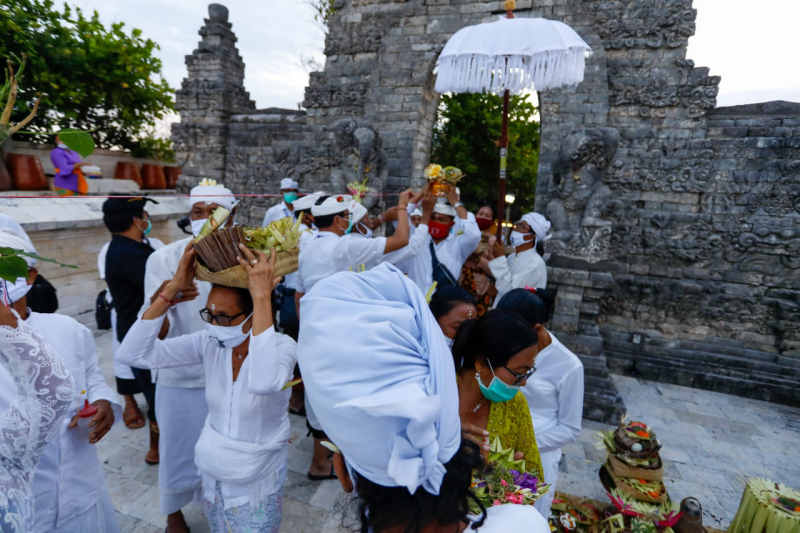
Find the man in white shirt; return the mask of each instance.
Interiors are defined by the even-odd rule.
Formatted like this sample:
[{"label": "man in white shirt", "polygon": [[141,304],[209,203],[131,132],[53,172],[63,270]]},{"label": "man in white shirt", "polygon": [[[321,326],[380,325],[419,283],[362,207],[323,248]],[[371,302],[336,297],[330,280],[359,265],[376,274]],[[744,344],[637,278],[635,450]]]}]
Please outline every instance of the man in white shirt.
[{"label": "man in white shirt", "polygon": [[[400,249],[376,258],[371,262],[359,265],[353,270],[367,270],[376,266],[381,262],[387,262],[404,267],[404,273],[417,284],[424,293],[430,288],[430,263],[425,263],[427,270],[418,268],[419,262],[415,259],[428,248],[431,240],[428,224],[431,218],[435,202],[434,195],[426,190],[420,203],[422,210],[415,208],[420,214],[420,219],[415,227],[410,228],[411,234],[408,244]],[[367,221],[367,210],[360,204],[354,202],[351,213],[354,222],[353,231],[344,237],[354,239],[373,238],[373,233]],[[396,208],[392,208],[381,215],[378,219],[384,222],[397,222],[400,217],[411,217],[406,210],[401,211]]]},{"label": "man in white shirt", "polygon": [[435,280],[434,266],[434,252],[438,264],[447,270],[453,283],[457,284],[464,263],[471,253],[474,252],[480,241],[481,235],[473,214],[467,211],[459,199],[459,192],[455,188],[448,193],[448,199],[438,198],[427,226],[431,237],[427,247],[422,249],[415,257],[400,262],[396,265],[410,276],[420,287],[425,287],[422,291],[427,291],[436,279],[441,287],[446,284],[440,273]]},{"label": "man in white shirt", "polygon": [[280,183],[280,193],[282,197],[280,203],[276,204],[268,209],[263,219],[262,226],[266,226],[273,222],[282,218],[290,217],[294,218],[294,209],[293,202],[298,199],[298,195],[299,183],[290,178],[283,178]]},{"label": "man in white shirt", "polygon": [[[31,329],[55,350],[55,354],[69,371],[74,384],[69,415],[59,423],[52,438],[43,450],[33,477],[34,513],[34,533],[89,531],[119,532],[114,509],[105,482],[102,468],[94,445],[108,433],[120,411],[114,392],[105,382],[98,365],[94,337],[87,328],[70,317],[55,313],[34,313],[27,306],[27,293],[37,275],[35,258],[25,257],[29,269],[27,280],[20,278],[10,286],[8,293],[12,302],[12,307]],[[37,253],[29,241],[12,240],[3,232],[0,236],[0,245],[20,249],[33,254]],[[79,416],[87,401],[90,407]]]},{"label": "man in white shirt", "polygon": [[[156,385],[155,407],[161,435],[159,442],[159,491],[161,512],[167,516],[167,533],[173,533],[189,531],[181,510],[199,494],[201,479],[194,462],[194,450],[208,411],[205,395],[203,366],[199,364],[154,370]],[[189,334],[202,330],[205,324],[200,315],[211,289],[211,283],[197,280],[196,284],[198,293],[196,298],[171,305],[167,313],[162,338],[171,338]],[[163,284],[174,277],[183,253],[193,237],[187,237],[157,250],[147,259],[145,277],[145,308],[149,307],[153,298],[160,290]],[[191,190],[189,215],[193,236],[198,235],[206,221],[218,206],[233,211],[236,201],[230,190],[211,181],[205,181]]]},{"label": "man in white shirt", "polygon": [[[320,230],[314,238],[303,239],[300,243],[298,289],[295,297],[298,304],[298,316],[302,314],[301,297],[319,281],[338,272],[358,269],[360,265],[378,263],[384,255],[398,250],[409,243],[409,221],[407,216],[399,217],[397,229],[391,237],[378,237],[367,239],[344,238],[352,230],[354,223],[351,213],[354,201],[350,195],[321,196],[312,208],[315,224]],[[306,396],[305,406],[308,424],[314,438],[314,454],[308,474],[310,480],[334,479],[329,451],[320,444],[325,438]],[[398,211],[406,211],[408,203],[413,195],[413,191],[407,190],[399,195],[397,207]]]},{"label": "man in white shirt", "polygon": [[538,213],[532,212],[524,215],[520,221],[516,223],[510,236],[511,244],[514,248],[514,253],[507,257],[500,252],[496,246],[490,246],[488,252],[492,259],[488,261],[488,267],[496,279],[495,286],[498,292],[496,299],[498,302],[509,291],[516,288],[546,288],[547,282],[547,269],[543,259],[536,250],[537,245],[549,239],[550,222]]}]

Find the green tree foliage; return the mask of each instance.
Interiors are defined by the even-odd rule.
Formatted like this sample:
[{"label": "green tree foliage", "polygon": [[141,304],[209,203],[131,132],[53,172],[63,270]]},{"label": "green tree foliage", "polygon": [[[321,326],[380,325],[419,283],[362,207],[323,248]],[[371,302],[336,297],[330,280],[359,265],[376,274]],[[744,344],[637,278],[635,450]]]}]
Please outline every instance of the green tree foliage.
[{"label": "green tree foliage", "polygon": [[[502,113],[502,98],[492,94],[453,94],[442,96],[433,132],[431,161],[444,165],[458,166],[467,175],[460,184],[462,199],[469,209],[473,210],[488,203],[494,210],[497,200],[499,165],[499,150],[497,146],[501,131]],[[538,164],[540,129],[538,110],[529,99],[529,95],[511,96],[509,108],[509,144],[507,170],[507,191],[517,196],[511,212],[515,217],[522,213],[533,210]]]},{"label": "green tree foliage", "polygon": [[173,109],[172,89],[161,77],[161,60],[153,55],[159,47],[153,40],[142,38],[140,29],[126,31],[123,23],[116,23],[107,28],[100,22],[97,12],[87,17],[81,10],[65,5],[59,10],[51,0],[14,0],[0,3],[0,58],[27,55],[28,65],[20,88],[15,116],[24,116],[25,110],[30,108],[38,92],[41,96],[40,112],[26,129],[40,134],[24,138],[36,142],[50,142],[45,133],[53,133],[65,127],[91,131],[97,145],[102,148],[121,147],[125,149],[136,149],[138,140],[155,121]]}]

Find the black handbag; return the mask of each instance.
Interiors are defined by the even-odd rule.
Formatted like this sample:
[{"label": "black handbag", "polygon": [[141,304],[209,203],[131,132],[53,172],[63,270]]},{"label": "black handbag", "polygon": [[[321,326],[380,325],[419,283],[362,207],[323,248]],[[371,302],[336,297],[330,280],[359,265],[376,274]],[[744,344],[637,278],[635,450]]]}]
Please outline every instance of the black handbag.
[{"label": "black handbag", "polygon": [[111,319],[111,313],[113,305],[106,300],[107,289],[103,289],[96,297],[95,310],[95,316],[98,330],[108,330],[112,328]]},{"label": "black handbag", "polygon": [[458,281],[452,274],[447,267],[438,260],[433,241],[430,241],[430,249],[432,260],[433,275],[432,278],[437,284],[436,286],[437,290],[443,287],[453,287],[458,286]]}]

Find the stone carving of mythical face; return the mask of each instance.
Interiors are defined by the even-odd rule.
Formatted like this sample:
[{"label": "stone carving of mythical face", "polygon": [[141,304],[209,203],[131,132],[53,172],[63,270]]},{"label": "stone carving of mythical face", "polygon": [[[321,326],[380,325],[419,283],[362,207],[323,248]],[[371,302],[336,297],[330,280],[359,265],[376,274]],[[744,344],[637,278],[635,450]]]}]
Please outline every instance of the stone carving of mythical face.
[{"label": "stone carving of mythical face", "polygon": [[612,223],[602,217],[611,200],[611,191],[604,182],[604,177],[615,155],[619,139],[617,130],[612,128],[593,128],[573,133],[564,139],[553,167],[552,198],[547,206],[547,215],[553,225],[553,240],[550,246],[553,252],[585,259],[593,262],[608,258],[608,242]]},{"label": "stone carving of mythical face", "polygon": [[333,155],[335,162],[330,175],[331,186],[334,193],[348,193],[347,185],[351,183],[365,183],[369,187],[369,191],[362,201],[363,205],[371,210],[381,207],[381,194],[384,188],[388,171],[380,137],[376,130],[369,124],[359,122],[351,118],[345,118],[335,122],[326,128],[332,133],[334,141],[334,151]]}]

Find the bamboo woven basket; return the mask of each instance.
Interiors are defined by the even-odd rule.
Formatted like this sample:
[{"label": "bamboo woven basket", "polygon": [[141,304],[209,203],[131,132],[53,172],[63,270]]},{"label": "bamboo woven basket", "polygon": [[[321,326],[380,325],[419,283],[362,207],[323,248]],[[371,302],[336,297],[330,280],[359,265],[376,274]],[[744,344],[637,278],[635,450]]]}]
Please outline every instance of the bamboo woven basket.
[{"label": "bamboo woven basket", "polygon": [[625,463],[612,454],[608,454],[608,461],[610,468],[614,475],[618,477],[629,478],[642,479],[650,481],[661,481],[663,478],[663,464],[659,456],[658,468],[648,468],[631,466]]},{"label": "bamboo woven basket", "polygon": [[[219,229],[193,244],[198,256],[196,263],[196,274],[198,279],[224,286],[244,288],[248,288],[248,275],[246,271],[239,263],[237,257],[242,254],[238,247],[240,243],[246,245],[246,240],[240,226],[227,229]],[[298,264],[299,248],[288,251],[281,251],[276,254],[276,260],[273,274],[276,278],[298,270]]]},{"label": "bamboo woven basket", "polygon": [[[196,269],[196,277],[201,280],[209,282],[213,284],[231,287],[248,288],[249,285],[247,272],[240,264],[217,272],[210,271],[202,262],[198,260],[195,265]],[[276,254],[276,259],[274,271],[274,277],[280,277],[298,270],[298,249],[291,252],[280,252]]]},{"label": "bamboo woven basket", "polygon": [[635,500],[657,504],[662,504],[668,500],[668,495],[663,482],[659,482],[660,488],[658,496],[653,496],[647,493],[640,491],[632,485],[638,481],[636,478],[626,478],[615,474],[610,467],[606,466],[608,472],[618,490],[627,496]]}]

